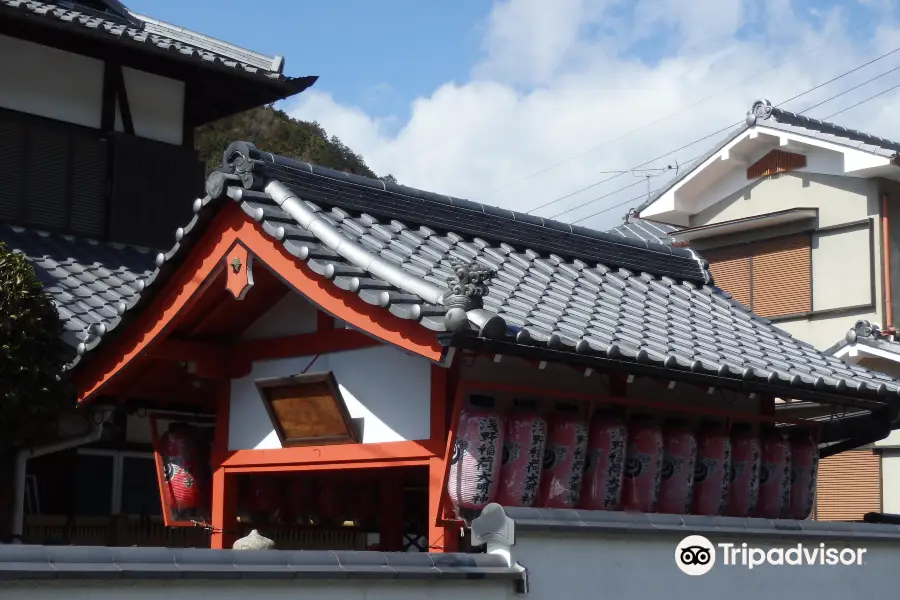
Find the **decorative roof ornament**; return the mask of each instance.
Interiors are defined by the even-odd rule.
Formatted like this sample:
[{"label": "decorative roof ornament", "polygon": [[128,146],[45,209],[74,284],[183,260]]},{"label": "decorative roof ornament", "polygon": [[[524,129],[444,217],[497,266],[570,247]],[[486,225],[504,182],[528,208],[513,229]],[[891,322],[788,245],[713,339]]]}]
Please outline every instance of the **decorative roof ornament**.
[{"label": "decorative roof ornament", "polygon": [[274,541],[259,534],[258,529],[253,529],[248,535],[234,542],[232,549],[235,550],[271,550],[275,549],[275,543]]},{"label": "decorative roof ornament", "polygon": [[769,100],[756,100],[747,114],[746,121],[748,126],[752,126],[756,124],[757,120],[767,120],[772,116],[774,107]]},{"label": "decorative roof ornament", "polygon": [[454,273],[446,279],[450,286],[443,296],[443,305],[449,309],[458,308],[467,311],[483,307],[483,298],[488,292],[486,285],[495,274],[492,270],[475,262],[468,263],[455,259],[451,264]]},{"label": "decorative roof ornament", "polygon": [[483,308],[483,298],[488,292],[486,284],[494,276],[494,271],[475,262],[466,262],[459,260],[451,260],[451,267],[454,273],[446,279],[450,287],[441,297],[442,304],[448,309],[444,319],[447,331],[458,333],[470,330],[468,312]]}]

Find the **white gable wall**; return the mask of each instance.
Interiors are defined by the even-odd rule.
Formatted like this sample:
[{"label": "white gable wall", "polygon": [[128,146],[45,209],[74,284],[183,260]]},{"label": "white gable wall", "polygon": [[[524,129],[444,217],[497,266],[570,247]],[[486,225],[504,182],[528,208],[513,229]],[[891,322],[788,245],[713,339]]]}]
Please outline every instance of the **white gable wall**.
[{"label": "white gable wall", "polygon": [[315,332],[317,328],[317,308],[299,293],[291,291],[255,322],[242,336],[241,340],[252,340],[274,338]]},{"label": "white gable wall", "polygon": [[[363,444],[413,440],[426,440],[430,438],[430,388],[431,364],[426,359],[408,354],[391,346],[381,346],[371,348],[320,355],[307,373],[332,372],[339,386],[351,417],[363,419]],[[312,356],[254,362],[250,375],[232,381],[229,422],[229,450],[281,448],[281,446],[255,384],[256,379],[288,376],[301,373],[314,360]]]},{"label": "white gable wall", "polygon": [[[103,61],[7,36],[0,35],[0,100],[0,107],[96,129],[101,127],[104,68]],[[137,136],[177,145],[182,145],[185,94],[185,82],[127,68],[122,71]],[[122,131],[121,114],[116,114],[117,130]]]}]

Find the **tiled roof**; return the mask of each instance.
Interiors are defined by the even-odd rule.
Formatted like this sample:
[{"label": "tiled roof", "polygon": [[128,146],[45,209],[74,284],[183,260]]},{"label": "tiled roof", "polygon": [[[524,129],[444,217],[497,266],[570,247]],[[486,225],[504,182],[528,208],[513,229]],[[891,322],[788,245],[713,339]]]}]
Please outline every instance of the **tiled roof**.
[{"label": "tiled roof", "polygon": [[[897,155],[897,149],[900,145],[896,142],[845,128],[835,124],[808,119],[800,115],[777,109],[770,118],[761,114],[759,118],[753,118],[752,110],[748,115],[748,119],[701,156],[679,171],[677,175],[657,189],[642,203],[632,210],[638,214],[652,204],[706,161],[718,153],[738,136],[756,125],[812,138],[890,158]],[[761,104],[765,106],[764,101],[754,103],[754,110]]]},{"label": "tiled roof", "polygon": [[[886,376],[828,357],[757,316],[706,281],[708,272],[689,250],[624,239],[462,201],[342,173],[260,152],[249,144],[237,143],[229,148],[227,164],[206,182],[210,195],[195,202],[195,219],[176,234],[177,245],[156,257],[157,270],[144,279],[142,299],[151,296],[163,274],[176,268],[186,245],[196,240],[220,200],[230,195],[261,228],[291,254],[339,288],[359,295],[363,300],[434,331],[570,354],[580,360],[603,360],[661,369],[676,379],[678,372],[708,377],[717,384],[773,393],[791,388],[794,398],[825,393],[856,400],[895,401],[900,385]],[[452,298],[444,296],[453,277],[452,261],[474,263],[494,271],[482,308],[449,309]],[[118,321],[119,316],[91,329],[81,350],[91,349]]]},{"label": "tiled roof", "polygon": [[122,19],[111,13],[95,11],[70,2],[59,0],[0,0],[0,18],[12,17],[51,20],[58,25],[81,29],[85,32],[100,34],[119,40],[170,52],[174,55],[196,60],[206,64],[235,69],[270,80],[304,83],[303,90],[314,82],[316,78],[287,78],[281,72],[283,61],[280,57],[270,57],[248,50],[181,28],[129,13]]},{"label": "tiled roof", "polygon": [[81,352],[91,349],[100,339],[91,333],[92,328],[114,329],[123,314],[137,303],[146,281],[155,268],[155,252],[133,247],[29,230],[18,227],[3,225],[0,229],[0,242],[4,242],[9,249],[23,253],[33,265],[37,275],[56,305],[65,329],[63,338],[72,348],[75,356],[80,346]]},{"label": "tiled roof", "polygon": [[853,328],[848,331],[844,338],[824,351],[825,355],[833,355],[843,348],[855,344],[860,344],[881,350],[897,355],[900,360],[900,342],[897,338],[897,334],[893,328],[889,331],[882,331],[879,326],[865,320],[861,320],[856,322]]},{"label": "tiled roof", "polygon": [[621,236],[625,238],[635,239],[645,241],[661,244],[671,244],[671,240],[669,234],[679,229],[672,225],[639,218],[633,211],[629,211],[623,224],[608,231],[608,233]]}]

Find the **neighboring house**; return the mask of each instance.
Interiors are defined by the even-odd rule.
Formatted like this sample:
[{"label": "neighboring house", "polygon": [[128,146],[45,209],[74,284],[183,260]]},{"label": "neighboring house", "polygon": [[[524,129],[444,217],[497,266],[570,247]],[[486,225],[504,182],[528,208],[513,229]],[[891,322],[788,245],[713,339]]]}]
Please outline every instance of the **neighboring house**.
[{"label": "neighboring house", "polygon": [[[114,320],[135,299],[136,286],[156,268],[153,248],[170,247],[178,227],[190,220],[194,200],[203,193],[204,168],[194,148],[193,132],[197,126],[294,95],[313,84],[316,77],[285,77],[283,58],[264,55],[172,25],[131,13],[116,0],[44,1],[0,0],[0,225],[0,241],[32,258],[39,276],[58,307],[74,360],[83,349],[91,326]],[[109,514],[139,514],[147,508],[139,495],[156,486],[147,432],[123,425],[120,443],[96,444],[30,464],[27,506],[17,508],[30,513],[27,530],[44,539],[86,536],[81,519],[93,518],[93,530],[100,539],[114,539],[117,534]],[[13,490],[0,483],[0,541],[13,510],[2,501]],[[62,434],[86,431],[82,418],[62,423]],[[125,526],[117,533],[124,541],[142,538],[128,535]]]},{"label": "neighboring house", "polygon": [[[900,354],[892,340],[896,312],[889,298],[897,293],[900,231],[896,220],[900,165],[897,160],[900,143],[789,113],[762,101],[753,105],[746,122],[656,192],[636,210],[641,218],[679,228],[668,235],[673,244],[689,246],[707,259],[716,284],[759,315],[828,354],[892,375],[900,374]],[[900,480],[890,483],[894,459],[886,449],[881,457],[869,448],[851,451],[824,463],[819,502],[819,518],[858,518],[870,509],[900,512]],[[887,334],[875,333],[869,323],[882,324]]]}]

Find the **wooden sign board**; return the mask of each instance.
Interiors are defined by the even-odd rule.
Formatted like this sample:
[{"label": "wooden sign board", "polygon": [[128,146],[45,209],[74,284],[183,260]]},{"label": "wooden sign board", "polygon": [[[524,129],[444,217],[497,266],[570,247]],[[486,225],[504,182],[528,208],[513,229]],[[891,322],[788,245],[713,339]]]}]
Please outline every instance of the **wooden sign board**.
[{"label": "wooden sign board", "polygon": [[282,446],[289,447],[351,443],[359,443],[361,436],[350,415],[336,380],[331,372],[297,375],[288,377],[257,380],[256,385]]}]

